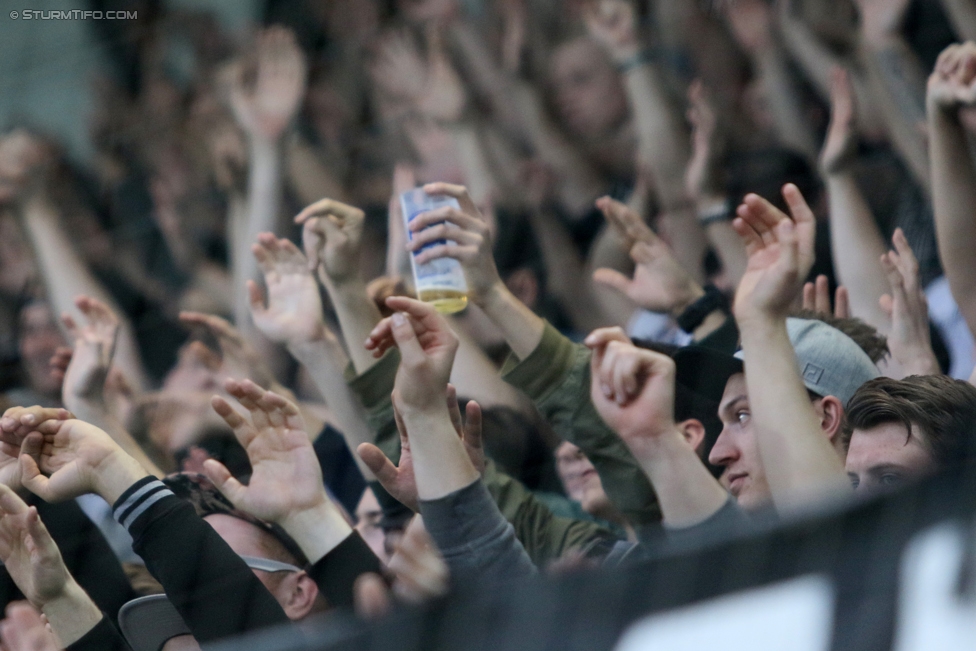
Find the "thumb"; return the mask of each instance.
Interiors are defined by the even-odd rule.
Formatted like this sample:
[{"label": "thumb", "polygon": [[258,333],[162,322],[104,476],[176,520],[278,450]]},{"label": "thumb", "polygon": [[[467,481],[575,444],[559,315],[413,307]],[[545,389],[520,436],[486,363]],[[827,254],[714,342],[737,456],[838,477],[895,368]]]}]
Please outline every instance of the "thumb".
[{"label": "thumb", "polygon": [[626,276],[620,272],[609,268],[597,268],[593,274],[593,280],[598,283],[612,287],[621,292],[626,294],[632,281]]},{"label": "thumb", "polygon": [[50,479],[41,473],[36,461],[28,454],[22,454],[19,459],[21,472],[21,484],[33,493],[46,501],[54,501],[49,490]]},{"label": "thumb", "polygon": [[893,300],[892,296],[888,294],[883,294],[879,299],[879,304],[880,308],[884,311],[889,318],[891,318],[893,314]]},{"label": "thumb", "polygon": [[463,441],[469,446],[480,451],[483,447],[482,426],[482,410],[479,404],[472,400],[467,403],[465,412],[466,420],[463,430]]},{"label": "thumb", "polygon": [[57,545],[51,536],[38,514],[35,506],[30,506],[27,520],[27,527],[36,548],[41,551],[43,555],[49,558],[54,558],[60,553]]},{"label": "thumb", "polygon": [[389,611],[391,606],[390,593],[388,588],[382,577],[375,573],[370,572],[362,575],[355,580],[354,587],[354,609],[357,616],[366,620],[374,620],[380,618]]},{"label": "thumb", "polygon": [[382,451],[376,445],[369,443],[361,443],[357,449],[357,453],[361,459],[387,491],[393,493],[389,488],[395,484],[398,474],[398,469]]},{"label": "thumb", "polygon": [[418,339],[412,322],[407,314],[400,312],[395,312],[391,318],[391,329],[393,337],[401,353],[402,362],[408,364],[416,364],[422,362],[425,356],[424,351]]},{"label": "thumb", "polygon": [[265,310],[264,297],[262,291],[255,281],[251,280],[246,280],[246,287],[248,295],[250,310],[253,315],[261,315]]},{"label": "thumb", "polygon": [[204,473],[211,481],[218,490],[236,507],[243,496],[246,489],[237,479],[233,477],[228,469],[220,462],[214,459],[208,459],[203,462],[203,469]]}]

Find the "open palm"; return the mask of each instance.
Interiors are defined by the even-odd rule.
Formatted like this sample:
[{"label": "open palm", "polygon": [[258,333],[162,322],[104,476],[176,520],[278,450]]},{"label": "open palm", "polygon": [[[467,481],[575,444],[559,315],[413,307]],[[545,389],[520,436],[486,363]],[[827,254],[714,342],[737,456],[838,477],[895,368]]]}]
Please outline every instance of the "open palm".
[{"label": "open palm", "polygon": [[251,248],[264,275],[268,293],[266,307],[258,286],[252,281],[248,283],[252,317],[257,328],[271,340],[281,343],[302,343],[322,338],[325,328],[322,313],[322,305],[317,283],[308,267],[306,258],[294,244],[286,239],[279,239],[269,233],[263,233]]}]

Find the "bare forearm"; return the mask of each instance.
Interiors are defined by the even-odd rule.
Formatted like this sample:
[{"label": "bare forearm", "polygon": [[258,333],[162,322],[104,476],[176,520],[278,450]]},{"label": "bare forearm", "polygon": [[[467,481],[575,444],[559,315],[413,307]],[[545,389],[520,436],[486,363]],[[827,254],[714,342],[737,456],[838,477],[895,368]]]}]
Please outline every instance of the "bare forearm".
[{"label": "bare forearm", "polygon": [[822,430],[798,371],[795,355],[786,330],[785,320],[760,318],[740,324],[746,372],[746,384],[760,451],[775,505],[780,509],[788,509],[835,493],[841,494],[852,490],[843,465]]},{"label": "bare forearm", "polygon": [[352,532],[352,528],[337,507],[326,496],[323,502],[317,507],[291,513],[279,523],[299,546],[311,564],[315,563],[342,543]]},{"label": "bare forearm", "polygon": [[291,144],[289,153],[287,170],[291,186],[300,198],[303,205],[308,205],[324,197],[331,197],[344,202],[347,201],[343,185],[332,173],[307,142],[300,138],[295,138]]},{"label": "bare forearm", "polygon": [[852,315],[862,319],[883,333],[890,331],[890,319],[879,307],[879,298],[889,290],[879,259],[887,250],[884,240],[865,199],[852,174],[844,172],[827,175],[827,187],[831,220],[831,247],[834,266],[839,282],[848,288]]},{"label": "bare forearm", "polygon": [[648,442],[639,450],[631,448],[653,487],[661,509],[664,524],[669,527],[680,528],[688,527],[702,522],[719,510],[729,498],[727,494],[684,440],[680,432],[675,430],[670,433],[658,436]]},{"label": "bare forearm", "polygon": [[235,202],[231,204],[231,218],[237,221],[232,246],[231,258],[235,287],[234,313],[236,326],[250,335],[253,331],[251,327],[249,301],[245,284],[247,280],[258,280],[258,267],[250,248],[261,232],[275,232],[281,196],[283,164],[280,144],[253,137],[249,145],[250,164],[246,202],[243,206]]},{"label": "bare forearm", "polygon": [[460,341],[452,369],[450,381],[456,387],[458,395],[477,400],[483,407],[494,406],[503,406],[527,413],[532,408],[526,397],[506,382],[499,376],[497,367],[472,338],[461,328],[451,326]]},{"label": "bare forearm", "polygon": [[76,252],[67,235],[58,223],[58,216],[47,202],[40,198],[30,200],[24,208],[25,231],[28,235],[38,263],[52,311],[56,314],[74,311],[74,300],[81,295],[88,295],[106,304],[120,319],[119,333],[115,354],[115,364],[121,369],[127,380],[139,388],[145,387],[147,382],[138,349],[138,344],[131,323],[122,316],[123,312],[114,302]]},{"label": "bare forearm", "polygon": [[66,648],[83,637],[101,621],[103,614],[98,607],[73,578],[69,578],[62,595],[42,605],[41,609],[60,643],[60,648]]},{"label": "bare forearm", "polygon": [[955,113],[930,104],[928,113],[930,158],[932,163],[933,199],[939,253],[953,295],[971,331],[976,334],[976,258],[972,253],[972,243],[976,241],[976,221],[973,216],[976,205],[976,168],[968,150],[965,132]]},{"label": "bare forearm", "polygon": [[438,409],[427,412],[417,412],[410,409],[401,409],[403,419],[409,434],[419,500],[432,500],[441,498],[470,485],[480,478],[452,425],[446,407]]},{"label": "bare forearm", "polygon": [[151,474],[161,479],[165,474],[150,458],[117,418],[109,412],[107,408],[101,400],[77,400],[65,399],[65,405],[78,419],[92,424],[103,430],[130,456]]},{"label": "bare forearm", "polygon": [[502,284],[498,283],[494,289],[481,299],[479,306],[502,332],[505,339],[515,355],[520,359],[525,359],[540,344],[545,327],[545,322],[520,301]]},{"label": "bare forearm", "polygon": [[[314,383],[324,397],[329,408],[335,416],[347,445],[351,451],[355,451],[361,443],[371,443],[373,438],[367,423],[365,411],[361,403],[351,391],[344,378],[343,372],[348,360],[338,343],[324,340],[288,345],[288,350],[308,371]],[[368,482],[374,479],[372,473],[357,455],[353,455],[359,469]]]},{"label": "bare forearm", "polygon": [[367,294],[365,283],[358,279],[354,279],[337,284],[332,283],[320,273],[320,277],[328,292],[337,316],[350,358],[358,376],[369,369],[377,360],[363,347],[369,334],[382,318],[379,309]]}]

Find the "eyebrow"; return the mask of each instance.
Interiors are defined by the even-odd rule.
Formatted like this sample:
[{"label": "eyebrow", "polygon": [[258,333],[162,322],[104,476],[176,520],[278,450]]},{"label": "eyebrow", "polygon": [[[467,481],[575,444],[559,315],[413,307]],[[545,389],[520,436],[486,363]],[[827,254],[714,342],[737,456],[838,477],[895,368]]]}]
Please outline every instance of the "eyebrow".
[{"label": "eyebrow", "polygon": [[891,463],[884,463],[868,468],[867,472],[872,475],[879,475],[891,471],[898,471],[905,472],[908,470],[905,466]]}]

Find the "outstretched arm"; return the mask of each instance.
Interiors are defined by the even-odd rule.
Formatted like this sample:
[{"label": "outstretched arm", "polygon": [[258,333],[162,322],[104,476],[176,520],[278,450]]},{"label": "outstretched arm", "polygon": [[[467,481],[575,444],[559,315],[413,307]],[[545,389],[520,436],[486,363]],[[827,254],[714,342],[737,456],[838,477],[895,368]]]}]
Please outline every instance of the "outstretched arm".
[{"label": "outstretched arm", "polygon": [[[257,327],[268,339],[285,345],[290,353],[306,368],[336,418],[350,451],[354,451],[360,444],[372,440],[362,405],[350,390],[343,375],[348,359],[340,344],[324,321],[318,285],[304,255],[290,240],[277,238],[269,233],[263,233],[252,247],[252,251],[264,276],[268,294],[267,305],[260,289],[254,281],[248,281],[252,319]],[[371,479],[370,470],[357,459],[357,465],[367,479]]]},{"label": "outstretched arm", "polygon": [[939,253],[953,295],[971,331],[976,334],[976,258],[972,254],[971,245],[976,239],[976,222],[973,218],[973,208],[976,204],[976,167],[968,149],[966,132],[959,118],[959,108],[976,103],[976,43],[970,41],[963,44],[950,46],[941,54],[928,83],[927,104],[934,212]]},{"label": "outstretched arm", "polygon": [[76,307],[82,314],[86,322],[82,327],[68,314],[61,315],[63,323],[74,343],[74,350],[66,370],[62,388],[62,400],[67,408],[78,418],[103,429],[130,455],[157,477],[163,477],[165,473],[155,465],[118,419],[107,407],[104,394],[105,382],[113,362],[119,328],[119,319],[106,304],[88,296],[79,296],[75,301]]},{"label": "outstretched arm", "polygon": [[814,261],[815,224],[813,215],[796,186],[787,183],[782,192],[794,218],[789,219],[767,201],[753,194],[746,196],[733,225],[745,242],[750,261],[735,296],[734,312],[742,338],[746,383],[760,451],[776,507],[783,511],[828,495],[849,493],[851,487],[838,456],[822,431],[797,367],[795,354],[786,329],[786,316]]},{"label": "outstretched arm", "polygon": [[[17,586],[29,601],[45,615],[57,639],[58,648],[66,648],[88,635],[101,623],[105,616],[70,574],[53,539],[38,515],[36,507],[29,507],[8,486],[0,485],[0,559]],[[117,649],[128,648],[118,633],[109,624],[106,628],[114,633],[111,639],[105,639],[106,648]]]},{"label": "outstretched arm", "polygon": [[615,329],[602,329],[590,334],[585,343],[593,349],[591,361],[591,399],[605,422],[617,432],[640,463],[655,490],[665,525],[674,528],[685,528],[701,523],[717,512],[729,499],[729,495],[719,484],[701,461],[674,421],[675,366],[673,360],[664,355],[636,347],[620,338]]},{"label": "outstretched arm", "polygon": [[834,68],[831,77],[831,121],[820,159],[821,170],[827,184],[831,224],[831,251],[839,282],[848,288],[852,315],[862,319],[882,332],[889,331],[889,320],[879,306],[879,299],[888,289],[878,261],[887,249],[882,234],[858,185],[851,168],[856,156],[855,110],[853,93],[848,74],[844,69]]},{"label": "outstretched arm", "polygon": [[367,348],[380,355],[393,345],[400,349],[401,359],[392,397],[408,436],[420,510],[428,530],[440,549],[455,577],[476,574],[495,580],[532,574],[534,569],[524,549],[515,537],[514,530],[498,510],[453,423],[451,413],[443,398],[458,342],[445,321],[431,306],[412,299],[394,297],[387,299],[388,306],[397,312],[377,325],[367,342]]}]

